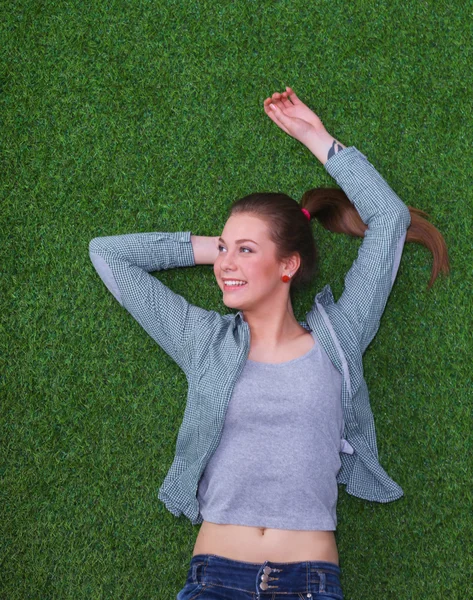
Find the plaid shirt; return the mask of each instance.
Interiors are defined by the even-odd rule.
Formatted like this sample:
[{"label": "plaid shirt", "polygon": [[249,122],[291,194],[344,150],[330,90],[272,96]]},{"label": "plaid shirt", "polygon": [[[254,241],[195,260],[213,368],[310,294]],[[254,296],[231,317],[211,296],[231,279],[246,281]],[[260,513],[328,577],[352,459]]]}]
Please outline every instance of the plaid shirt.
[{"label": "plaid shirt", "polygon": [[[183,369],[188,381],[187,403],[177,437],[175,457],[157,495],[175,517],[184,514],[194,525],[203,522],[196,496],[199,480],[209,460],[219,444],[228,404],[235,384],[243,369],[250,347],[250,331],[241,311],[225,315],[193,305],[171,290],[150,273],[166,269],[196,265],[189,231],[137,233],[95,238],[88,244],[91,260],[108,288],[118,301],[162,348]],[[314,331],[331,360],[342,376],[342,404],[344,420],[344,436],[338,482],[345,484],[348,493],[370,501],[388,502],[402,497],[402,489],[388,476],[379,463],[374,422],[366,383],[363,376],[362,355],[376,333],[398,269],[410,217],[409,210],[365,157],[354,147],[348,147],[329,159],[324,167],[344,191],[368,227],[356,258],[345,278],[344,292],[336,302],[328,284],[316,295],[312,306],[301,325]]]}]

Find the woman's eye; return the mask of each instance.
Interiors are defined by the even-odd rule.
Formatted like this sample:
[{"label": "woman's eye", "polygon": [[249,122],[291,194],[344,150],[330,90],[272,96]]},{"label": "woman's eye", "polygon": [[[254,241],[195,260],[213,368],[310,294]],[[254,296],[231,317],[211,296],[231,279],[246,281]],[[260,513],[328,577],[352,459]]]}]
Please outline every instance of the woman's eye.
[{"label": "woman's eye", "polygon": [[[247,247],[240,247],[240,250],[247,250],[250,254],[252,251],[253,250]],[[225,249],[224,246],[220,245],[218,245],[218,249],[219,253],[223,248],[223,250]]]}]

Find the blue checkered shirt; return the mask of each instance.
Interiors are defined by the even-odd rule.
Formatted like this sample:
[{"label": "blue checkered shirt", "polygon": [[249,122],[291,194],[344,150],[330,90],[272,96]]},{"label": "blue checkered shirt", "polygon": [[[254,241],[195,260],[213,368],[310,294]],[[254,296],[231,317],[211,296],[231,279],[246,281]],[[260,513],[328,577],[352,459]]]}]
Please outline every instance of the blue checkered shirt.
[{"label": "blue checkered shirt", "polygon": [[[225,314],[195,306],[163,284],[152,272],[195,265],[190,231],[137,233],[95,238],[88,244],[91,260],[108,288],[118,301],[162,348],[184,370],[188,383],[187,403],[177,438],[174,459],[157,495],[175,517],[184,514],[195,525],[203,521],[196,495],[199,481],[208,462],[218,446],[233,388],[243,368],[250,349],[250,332],[241,312]],[[346,485],[347,492],[360,498],[380,502],[390,502],[402,496],[402,489],[387,474],[379,463],[374,422],[366,383],[363,374],[362,355],[376,333],[398,269],[410,217],[409,210],[361,152],[350,146],[328,159],[325,168],[347,195],[368,227],[356,258],[346,276],[342,296],[335,302],[330,286],[326,285],[315,297],[313,304],[301,326],[313,331],[342,377],[342,406],[345,425],[338,482]]]}]

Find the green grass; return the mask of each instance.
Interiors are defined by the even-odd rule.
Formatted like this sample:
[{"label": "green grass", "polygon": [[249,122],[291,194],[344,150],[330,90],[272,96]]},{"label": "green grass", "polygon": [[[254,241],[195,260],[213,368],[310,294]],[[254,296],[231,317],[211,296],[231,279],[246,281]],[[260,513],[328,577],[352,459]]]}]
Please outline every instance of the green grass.
[{"label": "green grass", "polygon": [[[112,297],[98,277],[88,257],[88,243],[93,237],[143,231],[190,231],[201,236],[220,234],[231,201],[254,191],[284,191],[299,200],[306,188],[332,184],[331,178],[304,147],[277,128],[263,112],[263,99],[289,85],[320,115],[331,133],[366,154],[405,202],[428,212],[448,243],[452,272],[426,291],[431,259],[424,248],[409,243],[378,334],[365,355],[365,366],[377,427],[381,463],[405,491],[405,498],[388,505],[369,504],[340,492],[338,541],[347,600],[466,598],[473,578],[471,508],[472,202],[471,3],[452,1],[240,1],[18,1],[5,4],[0,25],[0,78],[2,229],[1,258],[1,565],[0,599],[172,599],[184,583],[198,529],[183,517],[176,519],[157,498],[157,492],[170,466],[188,389],[183,373]],[[316,292],[330,282],[337,298],[360,241],[333,235],[314,225],[322,260],[320,274],[312,289],[297,297],[295,315],[302,319]],[[161,280],[196,304],[225,312],[210,266],[162,272]]]}]

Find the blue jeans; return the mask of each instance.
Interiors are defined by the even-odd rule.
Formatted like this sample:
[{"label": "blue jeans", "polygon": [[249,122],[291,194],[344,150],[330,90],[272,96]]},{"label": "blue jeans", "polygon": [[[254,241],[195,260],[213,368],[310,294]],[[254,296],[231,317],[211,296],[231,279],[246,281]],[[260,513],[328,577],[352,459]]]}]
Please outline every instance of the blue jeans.
[{"label": "blue jeans", "polygon": [[322,600],[342,600],[343,596],[340,581],[340,568],[333,563],[318,561],[311,561],[280,563],[268,561],[261,563],[242,562],[211,554],[200,554],[192,557],[186,582],[178,594],[176,600]]}]

